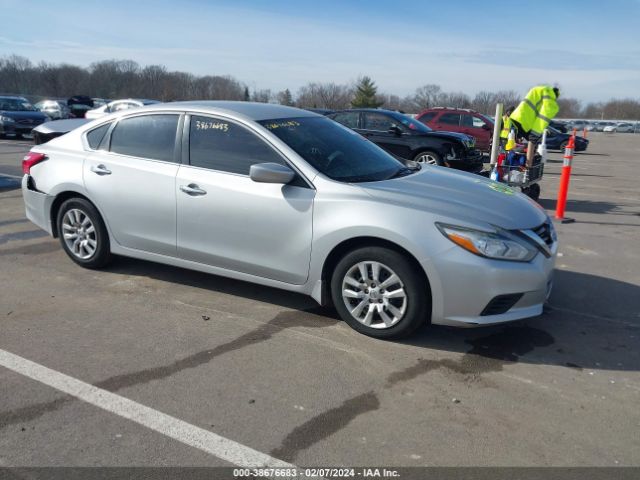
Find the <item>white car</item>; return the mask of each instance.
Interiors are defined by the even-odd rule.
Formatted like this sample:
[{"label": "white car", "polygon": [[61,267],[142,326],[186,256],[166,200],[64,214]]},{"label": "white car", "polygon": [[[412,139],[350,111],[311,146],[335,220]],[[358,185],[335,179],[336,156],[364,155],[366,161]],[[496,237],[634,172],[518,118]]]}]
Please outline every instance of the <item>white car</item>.
[{"label": "white car", "polygon": [[635,131],[633,123],[626,123],[622,122],[624,123],[620,123],[613,125],[609,125],[603,128],[603,132],[614,133],[612,132],[627,133],[632,133]]},{"label": "white car", "polygon": [[117,111],[140,107],[157,103],[161,103],[155,100],[141,99],[122,99],[110,102],[97,108],[95,108],[86,112],[85,118],[90,119],[97,119]]}]

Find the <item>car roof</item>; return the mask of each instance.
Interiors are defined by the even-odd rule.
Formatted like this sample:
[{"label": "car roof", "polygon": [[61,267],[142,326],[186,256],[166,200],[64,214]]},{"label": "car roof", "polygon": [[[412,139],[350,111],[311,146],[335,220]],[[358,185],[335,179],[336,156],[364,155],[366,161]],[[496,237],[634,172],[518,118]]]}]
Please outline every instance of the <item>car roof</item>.
[{"label": "car roof", "polygon": [[0,94],[0,98],[4,99],[21,100],[27,100],[26,97],[19,96],[1,95]]},{"label": "car roof", "polygon": [[210,113],[223,113],[240,115],[250,120],[256,121],[282,118],[303,117],[321,117],[323,116],[309,111],[283,105],[240,101],[183,101],[179,102],[159,103],[136,109],[136,112],[160,110],[189,110]]}]

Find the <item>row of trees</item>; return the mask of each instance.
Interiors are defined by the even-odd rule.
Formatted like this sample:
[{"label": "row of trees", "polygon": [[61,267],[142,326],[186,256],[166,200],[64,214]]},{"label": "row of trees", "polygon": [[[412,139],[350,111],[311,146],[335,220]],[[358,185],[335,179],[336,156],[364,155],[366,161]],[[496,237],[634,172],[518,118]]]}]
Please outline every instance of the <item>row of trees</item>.
[{"label": "row of trees", "polygon": [[[438,84],[427,84],[416,89],[414,93],[403,97],[390,93],[380,92],[372,79],[365,76],[353,84],[345,84],[312,82],[298,89],[296,96],[288,89],[276,92],[266,89],[253,89],[231,76],[206,75],[200,76],[178,71],[169,71],[162,65],[141,66],[132,60],[110,60],[93,63],[87,68],[68,64],[34,63],[22,56],[12,55],[0,59],[0,92],[27,95],[37,99],[45,97],[57,97],[64,98],[79,94],[112,99],[129,97],[150,98],[166,101],[200,99],[239,100],[277,103],[308,108],[343,109],[353,107],[381,107],[415,113],[423,109],[435,106],[445,106],[471,109],[492,115],[498,102],[514,106],[521,100],[521,93],[511,90],[493,92],[481,91],[472,97],[465,93],[444,91]],[[613,99],[606,102],[595,102],[584,104],[577,99],[561,97],[559,101],[561,109],[560,116],[566,118],[587,118],[640,119],[640,99]]]}]

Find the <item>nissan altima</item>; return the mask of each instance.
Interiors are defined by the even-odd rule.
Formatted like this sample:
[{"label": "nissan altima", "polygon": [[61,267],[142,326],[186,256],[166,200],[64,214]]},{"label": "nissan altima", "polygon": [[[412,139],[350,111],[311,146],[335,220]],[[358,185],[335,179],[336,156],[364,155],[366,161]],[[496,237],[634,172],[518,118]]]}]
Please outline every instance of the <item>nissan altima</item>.
[{"label": "nissan altima", "polygon": [[468,326],[495,324],[539,315],[551,287],[557,244],[553,225],[541,207],[527,197],[503,185],[478,176],[437,166],[408,166],[357,133],[319,114],[289,107],[257,103],[201,101],[154,105],[108,115],[34,148],[24,157],[22,188],[28,218],[58,239],[69,258],[81,266],[94,269],[105,266],[115,254],[173,265],[307,294],[321,304],[333,304],[344,321],[361,333],[382,339],[407,335],[427,323]]}]

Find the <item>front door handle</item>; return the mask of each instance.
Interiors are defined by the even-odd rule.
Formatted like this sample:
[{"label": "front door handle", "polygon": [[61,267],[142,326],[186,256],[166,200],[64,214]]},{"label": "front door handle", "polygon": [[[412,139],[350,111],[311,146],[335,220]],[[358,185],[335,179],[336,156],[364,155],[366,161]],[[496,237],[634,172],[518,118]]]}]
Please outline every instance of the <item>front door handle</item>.
[{"label": "front door handle", "polygon": [[180,186],[180,190],[185,193],[192,196],[205,195],[207,192],[199,187],[197,184],[192,183],[188,185],[182,185]]},{"label": "front door handle", "polygon": [[111,170],[107,169],[105,165],[101,164],[99,164],[99,165],[91,167],[91,171],[99,175],[109,175],[112,173]]}]

